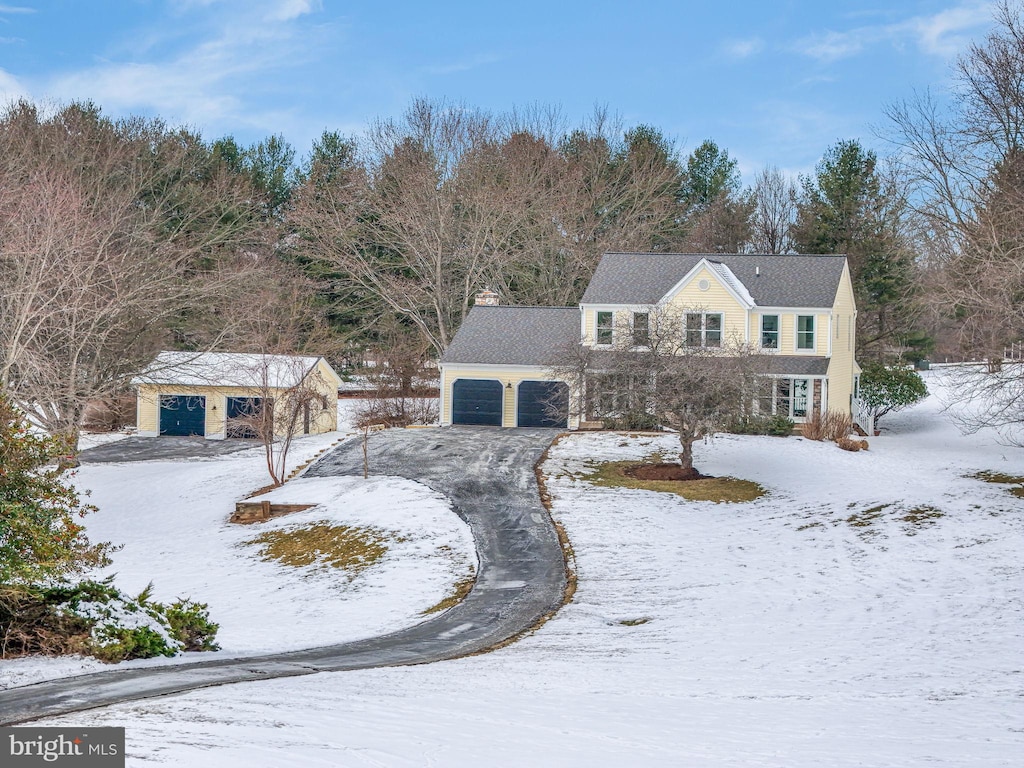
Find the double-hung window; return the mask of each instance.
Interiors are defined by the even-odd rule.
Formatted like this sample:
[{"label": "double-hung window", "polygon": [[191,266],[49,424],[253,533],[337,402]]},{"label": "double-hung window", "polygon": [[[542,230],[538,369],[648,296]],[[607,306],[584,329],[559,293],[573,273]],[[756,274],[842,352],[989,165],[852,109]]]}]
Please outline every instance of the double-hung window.
[{"label": "double-hung window", "polygon": [[761,315],[760,344],[761,348],[768,349],[777,349],[779,345],[779,315]]},{"label": "double-hung window", "polygon": [[642,347],[649,345],[649,313],[643,312],[634,312],[632,328],[634,346]]},{"label": "double-hung window", "polygon": [[692,347],[720,347],[722,342],[723,314],[717,313],[690,312],[685,316],[686,345]]},{"label": "double-hung window", "polygon": [[814,325],[815,317],[812,315],[797,315],[796,342],[796,348],[799,350],[815,350],[815,330]]},{"label": "double-hung window", "polygon": [[596,314],[596,343],[600,345],[611,345],[613,342],[613,312],[609,311],[598,311]]}]

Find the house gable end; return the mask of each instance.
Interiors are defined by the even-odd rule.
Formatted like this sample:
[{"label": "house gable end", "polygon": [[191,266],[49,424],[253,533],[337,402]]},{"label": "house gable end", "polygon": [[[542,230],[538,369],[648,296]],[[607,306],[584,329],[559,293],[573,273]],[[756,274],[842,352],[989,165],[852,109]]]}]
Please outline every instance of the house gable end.
[{"label": "house gable end", "polygon": [[710,309],[726,308],[721,306],[721,292],[725,292],[740,309],[749,310],[755,306],[753,299],[743,285],[724,264],[712,262],[707,259],[702,259],[659,300],[660,305],[700,306]]}]

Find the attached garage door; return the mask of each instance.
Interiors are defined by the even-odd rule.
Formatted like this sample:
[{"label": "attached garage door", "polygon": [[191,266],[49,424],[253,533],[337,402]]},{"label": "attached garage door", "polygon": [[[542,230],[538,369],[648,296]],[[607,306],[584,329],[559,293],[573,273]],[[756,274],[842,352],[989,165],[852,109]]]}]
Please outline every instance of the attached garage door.
[{"label": "attached garage door", "polygon": [[499,380],[491,380],[458,379],[453,383],[452,424],[502,426],[503,386]]},{"label": "attached garage door", "polygon": [[205,435],[206,398],[202,396],[180,395],[161,395],[160,403],[159,433],[162,435],[177,436]]},{"label": "attached garage door", "polygon": [[246,397],[227,397],[227,414],[226,437],[231,438],[257,438],[259,435],[257,431],[257,422],[263,406],[264,398]]},{"label": "attached garage door", "polygon": [[545,381],[524,381],[519,384],[518,392],[517,425],[521,427],[539,427],[566,428],[568,421],[568,386],[565,382]]}]

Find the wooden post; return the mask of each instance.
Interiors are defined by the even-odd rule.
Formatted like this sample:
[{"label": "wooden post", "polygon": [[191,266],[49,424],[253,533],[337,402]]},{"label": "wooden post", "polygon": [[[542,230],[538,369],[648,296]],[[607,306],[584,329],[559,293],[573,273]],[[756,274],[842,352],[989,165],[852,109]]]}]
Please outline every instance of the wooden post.
[{"label": "wooden post", "polygon": [[364,479],[368,479],[368,444],[369,424],[363,427],[363,441],[362,445],[363,451],[363,460]]}]

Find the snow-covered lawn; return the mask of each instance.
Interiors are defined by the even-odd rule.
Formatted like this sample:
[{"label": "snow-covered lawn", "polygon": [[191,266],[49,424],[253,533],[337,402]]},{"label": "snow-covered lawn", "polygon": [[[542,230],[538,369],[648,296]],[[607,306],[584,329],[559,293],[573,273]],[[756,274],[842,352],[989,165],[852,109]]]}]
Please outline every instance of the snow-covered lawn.
[{"label": "snow-covered lawn", "polygon": [[545,464],[556,516],[566,527],[575,552],[580,585],[573,602],[532,636],[492,654],[425,666],[329,674],[223,687],[46,721],[127,727],[130,765],[249,766],[1002,766],[1019,765],[1024,751],[1022,596],[1024,589],[1024,503],[999,486],[968,477],[981,469],[1024,476],[1024,450],[996,445],[988,435],[960,436],[933,397],[912,411],[887,418],[868,452],[852,453],[798,438],[721,437],[696,452],[700,470],[755,480],[770,490],[768,496],[750,504],[714,505],[649,492],[594,487],[579,478],[589,461],[628,458],[675,450],[672,439],[580,433],[560,441]]}]

